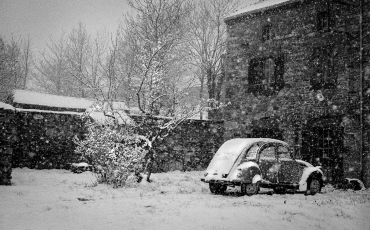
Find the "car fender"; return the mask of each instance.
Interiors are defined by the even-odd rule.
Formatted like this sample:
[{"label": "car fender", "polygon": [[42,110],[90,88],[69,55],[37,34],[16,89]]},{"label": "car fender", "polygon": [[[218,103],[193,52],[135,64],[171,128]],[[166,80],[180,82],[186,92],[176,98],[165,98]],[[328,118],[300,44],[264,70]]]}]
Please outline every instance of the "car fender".
[{"label": "car fender", "polygon": [[260,180],[262,179],[261,176],[261,172],[259,166],[254,162],[245,162],[237,167],[237,169],[240,173],[239,172],[238,176],[241,180],[241,183],[255,183]]},{"label": "car fender", "polygon": [[254,176],[252,182],[252,183],[256,183],[263,180],[262,179],[262,178],[260,174],[258,174]]},{"label": "car fender", "polygon": [[306,191],[307,189],[307,181],[310,176],[314,174],[320,174],[322,178],[323,174],[322,170],[318,167],[306,167],[303,172],[302,176],[299,183],[299,191]]}]

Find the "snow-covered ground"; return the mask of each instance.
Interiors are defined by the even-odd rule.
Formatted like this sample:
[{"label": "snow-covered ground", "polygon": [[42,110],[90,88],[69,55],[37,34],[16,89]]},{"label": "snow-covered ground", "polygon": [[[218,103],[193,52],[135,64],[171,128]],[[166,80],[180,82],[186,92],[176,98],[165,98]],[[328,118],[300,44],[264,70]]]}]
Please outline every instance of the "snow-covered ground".
[{"label": "snow-covered ground", "polygon": [[109,186],[95,183],[96,177],[90,172],[77,174],[64,170],[33,170],[25,168],[21,169],[13,169],[13,186],[0,186],[0,229],[9,230],[35,229],[39,230],[48,229],[152,229],[190,229],[194,230],[203,229],[224,230],[231,229],[350,229],[366,230],[370,229],[370,191],[335,190],[326,186],[321,193],[314,196],[306,196],[300,193],[283,195],[271,194],[269,190],[263,190],[261,194],[252,197],[240,196],[237,189],[231,190],[225,195],[211,195],[208,186],[199,180],[203,172],[172,172],[152,175],[153,182],[141,184],[135,187],[114,189]]}]

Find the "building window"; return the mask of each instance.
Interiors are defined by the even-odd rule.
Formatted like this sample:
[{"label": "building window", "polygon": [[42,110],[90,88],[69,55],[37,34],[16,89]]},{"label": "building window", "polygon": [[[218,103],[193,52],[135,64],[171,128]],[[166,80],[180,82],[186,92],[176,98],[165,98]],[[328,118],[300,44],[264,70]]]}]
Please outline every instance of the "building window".
[{"label": "building window", "polygon": [[327,30],[330,29],[330,15],[328,11],[317,12],[317,31]]},{"label": "building window", "polygon": [[369,64],[365,66],[364,71],[364,76],[365,80],[370,80],[370,62]]},{"label": "building window", "polygon": [[256,58],[251,60],[249,64],[248,77],[248,91],[253,93],[258,94],[270,95],[278,91],[283,87],[284,83],[283,74],[284,76],[284,55],[279,55],[281,56],[276,57]]},{"label": "building window", "polygon": [[264,63],[264,67],[263,69],[265,78],[263,84],[267,86],[272,86],[270,85],[274,84],[275,68],[275,63],[273,59],[274,58],[267,58]]},{"label": "building window", "polygon": [[335,88],[336,86],[337,79],[336,75],[334,71],[334,61],[336,52],[333,48],[329,46],[314,48],[311,61],[312,62],[313,72],[310,79],[312,88],[315,89],[322,89]]},{"label": "building window", "polygon": [[262,27],[262,40],[263,42],[273,39],[274,35],[272,31],[272,29],[271,25],[266,25]]}]

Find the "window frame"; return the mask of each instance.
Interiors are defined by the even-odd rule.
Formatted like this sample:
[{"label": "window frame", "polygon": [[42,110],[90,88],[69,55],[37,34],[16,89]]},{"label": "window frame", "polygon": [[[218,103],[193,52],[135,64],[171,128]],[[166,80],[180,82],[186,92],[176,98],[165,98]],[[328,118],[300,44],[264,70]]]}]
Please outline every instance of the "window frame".
[{"label": "window frame", "polygon": [[330,12],[327,10],[323,10],[325,11],[318,11],[316,14],[316,27],[317,31],[327,31],[331,29],[332,25],[331,21]]},{"label": "window frame", "polygon": [[[284,86],[284,81],[285,59],[285,54],[280,54],[276,56],[257,57],[249,60],[248,71],[248,91],[253,93],[258,94],[270,95],[276,93],[281,90]],[[273,60],[273,65],[274,67],[272,76],[266,76],[266,64],[269,60]],[[267,77],[273,78],[268,80]]]},{"label": "window frame", "polygon": [[316,90],[320,89],[324,89],[335,88],[337,85],[337,79],[338,77],[334,67],[335,63],[336,54],[335,49],[332,45],[326,45],[324,46],[314,47],[311,56],[310,60],[312,67],[312,73],[310,79],[310,84],[312,88]]},{"label": "window frame", "polygon": [[262,35],[261,39],[263,43],[264,42],[271,40],[275,37],[272,31],[272,25],[270,24],[266,24],[262,26]]},{"label": "window frame", "polygon": [[[276,146],[277,145],[269,143],[271,144],[268,144],[264,146],[262,146],[259,150],[259,160],[277,160],[276,150]],[[267,152],[269,153],[273,153],[273,156],[269,155],[267,155],[263,154],[265,150],[271,150],[272,148],[272,152]]]}]

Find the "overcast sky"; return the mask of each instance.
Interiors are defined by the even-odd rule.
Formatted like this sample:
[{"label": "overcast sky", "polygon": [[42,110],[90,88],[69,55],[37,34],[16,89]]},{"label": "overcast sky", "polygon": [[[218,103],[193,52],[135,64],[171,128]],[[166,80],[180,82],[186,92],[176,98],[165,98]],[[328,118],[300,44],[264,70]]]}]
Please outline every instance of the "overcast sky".
[{"label": "overcast sky", "polygon": [[[118,27],[118,21],[122,20],[123,16],[129,9],[126,0],[0,0],[0,35],[6,39],[10,39],[11,35],[16,39],[29,37],[35,54],[37,54],[45,48],[45,44],[50,41],[50,37],[59,38],[64,31],[68,35],[74,27],[77,27],[79,22],[84,23],[90,35],[95,35],[97,32],[105,30],[110,33],[114,33]],[[245,5],[258,0],[240,0]]]},{"label": "overcast sky", "polygon": [[36,53],[43,50],[46,42],[50,41],[50,37],[59,38],[63,31],[68,34],[75,27],[77,27],[79,22],[83,22],[85,24],[89,34],[95,34],[99,31],[107,30],[109,32],[114,33],[118,27],[118,21],[123,18],[123,14],[127,12],[129,8],[124,0],[0,0],[0,35],[8,39],[12,36],[16,38],[20,37],[25,38],[29,36],[33,47]]}]

